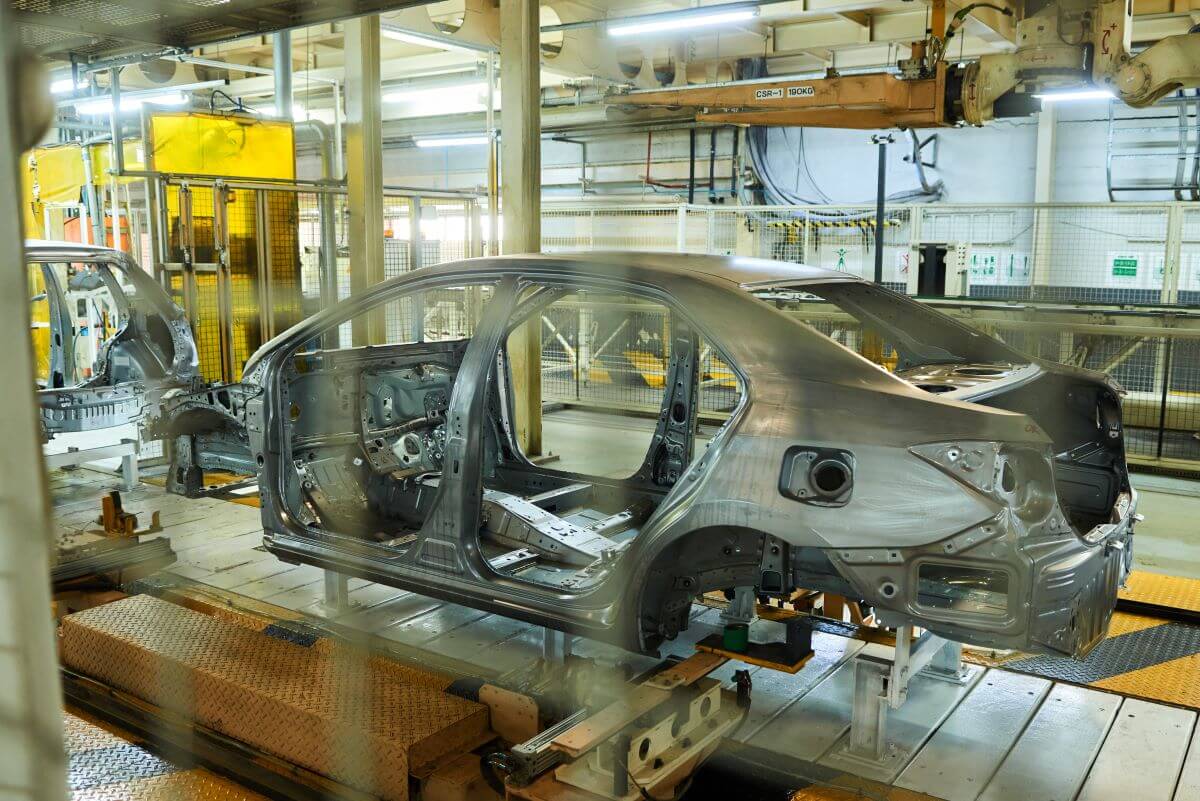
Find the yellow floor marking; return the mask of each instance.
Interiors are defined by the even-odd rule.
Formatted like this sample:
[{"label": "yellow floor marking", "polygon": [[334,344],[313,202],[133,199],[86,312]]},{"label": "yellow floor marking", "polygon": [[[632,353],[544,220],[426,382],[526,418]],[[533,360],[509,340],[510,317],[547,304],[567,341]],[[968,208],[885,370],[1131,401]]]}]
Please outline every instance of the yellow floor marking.
[{"label": "yellow floor marking", "polygon": [[1128,600],[1186,610],[1200,612],[1200,580],[1141,571],[1134,571],[1129,577],[1126,588],[1120,591],[1120,598]]},{"label": "yellow floor marking", "polygon": [[1140,631],[1160,625],[1165,621],[1157,618],[1120,612],[1115,612],[1112,619],[1107,636],[1109,638]]},{"label": "yellow floor marking", "polygon": [[1200,681],[1196,681],[1200,673],[1200,654],[1193,654],[1094,682],[1090,686],[1140,698],[1200,709]]},{"label": "yellow floor marking", "polygon": [[623,354],[641,375],[648,386],[654,388],[662,388],[665,383],[665,373],[662,358],[646,352],[633,350],[627,350]]}]

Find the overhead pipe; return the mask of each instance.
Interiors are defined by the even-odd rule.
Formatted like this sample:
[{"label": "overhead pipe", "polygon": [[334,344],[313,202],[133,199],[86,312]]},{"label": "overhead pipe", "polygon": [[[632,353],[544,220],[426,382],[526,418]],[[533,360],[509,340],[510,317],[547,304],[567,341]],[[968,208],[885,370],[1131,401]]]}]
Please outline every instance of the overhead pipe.
[{"label": "overhead pipe", "polygon": [[[699,10],[710,13],[716,13],[726,10],[745,8],[762,8],[781,4],[794,2],[794,0],[755,0],[751,2],[718,3],[699,7],[692,7],[655,13],[583,20],[539,26],[541,34],[622,24],[632,22],[648,22],[669,20],[695,13]],[[841,5],[808,9],[804,11],[785,14],[788,19],[833,15],[843,13],[872,10],[878,6],[878,2],[873,3],[868,0],[856,0],[856,2]]]},{"label": "overhead pipe", "polygon": [[291,38],[291,30],[284,30],[273,33],[273,51],[275,116],[281,119],[292,119],[294,115],[292,107],[293,89],[293,72]]},{"label": "overhead pipe", "polygon": [[[91,154],[91,147],[87,144],[83,144],[81,148],[81,154],[85,185],[85,201],[88,208],[90,219],[89,221],[91,244],[98,246],[103,246],[105,239],[103,216],[103,211],[100,206]],[[80,236],[83,241],[84,232],[81,227]]]}]

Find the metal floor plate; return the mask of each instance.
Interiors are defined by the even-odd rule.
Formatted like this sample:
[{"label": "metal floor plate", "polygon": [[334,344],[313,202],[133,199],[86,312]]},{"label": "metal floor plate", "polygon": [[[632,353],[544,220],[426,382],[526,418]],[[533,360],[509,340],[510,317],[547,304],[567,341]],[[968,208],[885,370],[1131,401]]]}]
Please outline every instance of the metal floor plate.
[{"label": "metal floor plate", "polygon": [[1200,580],[1166,575],[1144,571],[1133,571],[1128,579],[1126,587],[1119,592],[1120,599],[1146,604],[1200,613]]},{"label": "metal floor plate", "polygon": [[204,769],[179,767],[159,757],[132,741],[121,736],[111,727],[69,712],[64,712],[64,742],[68,765],[68,790],[71,801],[161,801],[165,799],[194,799],[198,801],[265,801],[264,797]]}]

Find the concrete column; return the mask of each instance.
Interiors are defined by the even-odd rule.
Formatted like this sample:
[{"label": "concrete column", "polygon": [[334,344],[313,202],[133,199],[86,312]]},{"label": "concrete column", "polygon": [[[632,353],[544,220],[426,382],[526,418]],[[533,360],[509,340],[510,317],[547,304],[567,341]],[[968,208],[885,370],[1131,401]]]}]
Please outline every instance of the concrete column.
[{"label": "concrete column", "polygon": [[[537,0],[500,0],[501,120],[501,182],[504,252],[508,254],[539,252],[541,243],[540,218],[540,79],[539,5]],[[540,317],[522,327],[509,338],[508,353],[515,390],[515,421],[518,439],[527,456],[541,455],[542,446]]]},{"label": "concrete column", "polygon": [[[1038,118],[1036,145],[1034,201],[1039,204],[1053,202],[1054,160],[1057,121],[1057,111],[1053,103],[1044,103]],[[1053,211],[1038,208],[1034,213],[1032,240],[1033,248],[1032,283],[1034,287],[1045,286],[1049,283],[1052,266],[1053,229]]]},{"label": "concrete column", "polygon": [[1034,202],[1039,203],[1053,202],[1054,162],[1057,122],[1057,110],[1054,103],[1045,103],[1038,117],[1035,169],[1035,187]]},{"label": "concrete column", "polygon": [[[30,333],[31,325],[28,276],[22,252],[21,209],[15,192],[0,193],[0,336],[7,346],[0,349],[0,371],[11,383],[0,422],[0,509],[0,617],[0,672],[6,685],[4,711],[0,718],[0,749],[4,754],[4,797],[32,801],[60,801],[66,797],[66,761],[63,750],[62,702],[51,608],[49,571],[52,551],[46,478],[39,434],[39,414],[30,387],[35,368]],[[23,141],[21,126],[33,112],[17,101],[16,53],[21,49],[8,3],[0,3],[0,90],[0,185],[19,186],[19,153],[33,142]],[[24,91],[45,93],[45,88],[27,80]]]},{"label": "concrete column", "polygon": [[[349,20],[345,25],[345,85],[346,107],[345,131],[349,228],[351,293],[356,295],[384,280],[382,141],[380,67],[380,23],[378,15]],[[355,345],[379,343],[385,339],[382,310],[353,320],[353,336]]]}]

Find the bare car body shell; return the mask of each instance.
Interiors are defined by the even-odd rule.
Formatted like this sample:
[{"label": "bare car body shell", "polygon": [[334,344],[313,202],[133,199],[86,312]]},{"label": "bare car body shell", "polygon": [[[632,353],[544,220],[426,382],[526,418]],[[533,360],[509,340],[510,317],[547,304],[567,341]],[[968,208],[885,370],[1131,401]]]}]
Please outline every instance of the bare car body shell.
[{"label": "bare car body shell", "polygon": [[[1082,656],[1102,638],[1130,563],[1135,500],[1125,468],[1118,387],[1102,374],[1034,359],[907,298],[844,274],[804,266],[735,257],[595,252],[476,259],[419,270],[379,285],[305,321],[263,346],[246,367],[238,410],[258,470],[266,548],[286,560],[307,563],[650,653],[686,627],[693,598],[709,590],[751,586],[759,595],[785,596],[798,587],[839,592],[872,605],[886,624],[914,623],[955,640],[993,647]],[[296,351],[332,328],[398,295],[486,281],[496,289],[471,337],[461,342],[357,349],[356,364],[441,360],[455,370],[444,419],[443,470],[389,487],[388,502],[424,493],[417,520],[383,540],[309,515],[312,477],[292,439]],[[506,338],[537,304],[538,289],[562,292],[574,287],[632,292],[668,303],[676,320],[663,403],[645,468],[622,482],[535,465],[522,454],[515,437]],[[564,523],[542,501],[586,482],[589,491],[649,499],[653,510],[632,535],[559,582],[521,580],[487,532],[500,512],[534,535]],[[829,339],[770,301],[771,293],[816,293],[887,331],[919,357],[908,369],[934,383],[923,389]],[[741,383],[741,402],[702,452],[694,454],[685,439],[695,432],[696,336],[712,341]],[[988,374],[992,381],[949,381],[955,368],[971,379]],[[685,457],[675,469],[661,470],[669,453]]]},{"label": "bare car body shell", "polygon": [[[184,312],[171,301],[163,289],[127,254],[113,249],[73,243],[33,240],[25,244],[25,264],[41,268],[50,310],[50,374],[45,386],[37,388],[43,439],[63,434],[94,430],[140,422],[164,394],[175,389],[192,389],[198,378],[198,361],[193,336]],[[101,345],[98,368],[94,374],[77,381],[69,375],[76,330],[73,310],[68,308],[67,293],[50,264],[86,265],[96,268],[97,284],[109,292],[121,315],[121,327]]]}]

